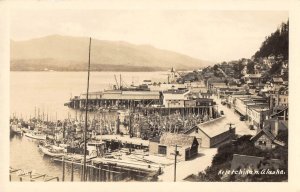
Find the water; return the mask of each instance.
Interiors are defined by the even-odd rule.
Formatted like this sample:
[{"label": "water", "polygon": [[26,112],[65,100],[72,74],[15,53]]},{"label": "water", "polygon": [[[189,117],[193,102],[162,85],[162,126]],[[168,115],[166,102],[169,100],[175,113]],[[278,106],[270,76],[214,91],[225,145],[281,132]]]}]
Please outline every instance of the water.
[{"label": "water", "polygon": [[[48,113],[48,118],[55,120],[57,115],[60,119],[68,117],[68,113],[75,115],[74,111],[67,108],[63,105],[69,100],[71,96],[79,95],[86,92],[87,80],[87,72],[11,72],[10,83],[10,103],[11,115],[16,114],[16,116],[27,119],[31,116],[32,117],[39,112],[40,116],[44,113],[44,118]],[[154,81],[167,82],[167,72],[121,72],[123,73],[115,72],[92,72],[90,78],[90,92],[97,91],[111,88],[111,85],[115,84],[114,74],[119,82],[119,74],[122,74],[122,81],[129,86],[133,81],[135,85],[139,84],[145,79],[151,79]]]},{"label": "water", "polygon": [[[38,141],[29,138],[24,136],[15,135],[10,138],[10,166],[18,169],[20,168],[25,171],[32,171],[36,173],[45,174],[50,176],[59,177],[62,181],[62,165],[60,162],[56,162],[52,161],[50,157],[44,156],[42,152],[38,150]],[[65,180],[70,182],[71,178],[71,171],[70,166],[66,166]],[[78,167],[74,170],[74,181],[80,181],[80,171]]]},{"label": "water", "polygon": [[[75,111],[63,105],[71,98],[69,97],[77,95],[86,91],[87,77],[87,72],[10,72],[10,112],[18,117],[28,118],[38,114],[38,110],[41,116],[44,112],[44,117],[48,116],[49,120],[62,119],[67,118],[69,115],[75,117]],[[33,170],[39,173],[47,174],[53,176],[59,176],[61,180],[62,173],[61,163],[55,163],[38,151],[37,142],[24,136],[22,137],[16,135],[10,138],[10,167],[29,170]],[[157,82],[163,82],[167,81],[167,72],[122,72],[122,80],[129,86],[132,82],[136,85],[140,83],[145,79],[150,79]],[[90,79],[90,91],[98,91],[106,89],[110,89],[110,85],[115,84],[114,74],[116,74],[118,81],[120,72],[92,72]],[[67,166],[66,173],[66,180],[70,180],[70,170]],[[74,176],[74,180],[80,180],[79,170],[77,170]]]}]

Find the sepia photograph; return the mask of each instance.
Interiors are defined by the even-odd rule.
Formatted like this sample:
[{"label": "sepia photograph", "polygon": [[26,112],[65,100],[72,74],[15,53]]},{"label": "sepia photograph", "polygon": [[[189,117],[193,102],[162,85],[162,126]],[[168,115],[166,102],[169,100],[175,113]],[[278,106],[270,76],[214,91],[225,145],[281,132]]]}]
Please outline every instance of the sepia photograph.
[{"label": "sepia photograph", "polygon": [[288,182],[288,103],[289,83],[288,79],[289,63],[289,20],[287,11],[195,11],[191,10],[153,11],[101,10],[69,10],[17,10],[11,12],[10,27],[10,182],[37,181],[45,182],[84,181],[90,182],[147,181],[232,182],[270,182]]},{"label": "sepia photograph", "polygon": [[[293,101],[289,94],[292,83],[295,96],[295,82],[291,82],[291,75],[295,75],[295,54],[291,50],[297,48],[291,37],[295,37],[295,13],[286,8],[266,9],[241,8],[227,9],[218,7],[199,9],[190,7],[164,8],[152,7],[126,6],[106,8],[101,6],[81,7],[74,3],[74,7],[62,6],[57,2],[46,4],[36,2],[36,6],[20,6],[16,2],[7,7],[7,73],[0,72],[1,83],[6,81],[7,89],[1,87],[1,100],[7,103],[6,115],[1,115],[7,132],[0,137],[7,138],[8,143],[0,148],[6,150],[7,164],[0,167],[0,172],[5,172],[6,190],[16,185],[21,189],[24,184],[48,186],[64,183],[73,188],[60,188],[68,191],[80,184],[88,183],[96,187],[110,183],[116,187],[125,183],[142,183],[154,185],[170,184],[181,183],[185,186],[209,185],[235,183],[254,183],[261,186],[281,183],[286,186],[295,180],[295,160],[292,156],[297,145],[289,136],[295,137],[295,125],[289,122],[289,103]],[[8,99],[2,96],[7,92]],[[295,114],[291,113],[294,122]]]}]

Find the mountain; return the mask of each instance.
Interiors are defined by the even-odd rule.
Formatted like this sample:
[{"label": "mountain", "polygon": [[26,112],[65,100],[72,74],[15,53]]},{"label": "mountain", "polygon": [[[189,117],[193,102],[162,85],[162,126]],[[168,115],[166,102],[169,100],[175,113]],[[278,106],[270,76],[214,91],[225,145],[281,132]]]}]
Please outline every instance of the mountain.
[{"label": "mountain", "polygon": [[[156,71],[169,69],[173,67],[179,70],[189,70],[206,66],[212,63],[194,58],[185,55],[170,51],[159,49],[149,45],[136,45],[120,41],[108,41],[92,39],[91,52],[91,69],[97,71]],[[45,68],[57,71],[79,71],[86,70],[88,60],[89,38],[81,37],[62,36],[58,35],[49,36],[23,41],[11,41],[11,71],[35,71],[44,70]]]}]

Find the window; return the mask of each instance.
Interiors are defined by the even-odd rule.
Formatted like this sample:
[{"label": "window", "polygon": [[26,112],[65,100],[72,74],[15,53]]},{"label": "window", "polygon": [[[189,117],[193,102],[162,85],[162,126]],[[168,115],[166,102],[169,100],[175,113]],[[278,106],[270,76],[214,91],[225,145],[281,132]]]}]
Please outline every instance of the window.
[{"label": "window", "polygon": [[260,139],[259,144],[259,145],[266,146],[266,141],[261,141]]},{"label": "window", "polygon": [[158,152],[159,154],[163,154],[166,155],[167,151],[167,147],[165,146],[158,146]]}]

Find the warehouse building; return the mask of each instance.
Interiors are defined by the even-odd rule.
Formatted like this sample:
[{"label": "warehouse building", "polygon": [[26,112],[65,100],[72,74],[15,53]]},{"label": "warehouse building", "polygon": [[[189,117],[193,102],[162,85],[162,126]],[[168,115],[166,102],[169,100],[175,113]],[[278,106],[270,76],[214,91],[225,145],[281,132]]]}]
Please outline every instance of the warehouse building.
[{"label": "warehouse building", "polygon": [[197,140],[199,144],[199,147],[204,148],[208,148],[215,147],[225,142],[229,141],[234,137],[235,133],[235,129],[234,125],[231,125],[227,123],[225,116],[223,116],[219,118],[208,122],[202,123],[185,132],[187,135],[196,137]]}]

